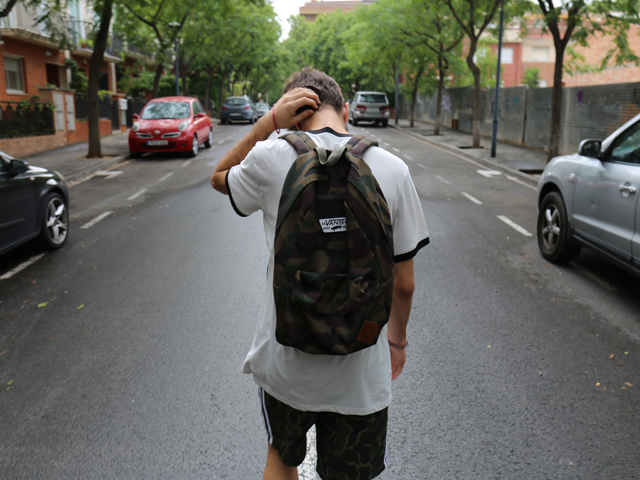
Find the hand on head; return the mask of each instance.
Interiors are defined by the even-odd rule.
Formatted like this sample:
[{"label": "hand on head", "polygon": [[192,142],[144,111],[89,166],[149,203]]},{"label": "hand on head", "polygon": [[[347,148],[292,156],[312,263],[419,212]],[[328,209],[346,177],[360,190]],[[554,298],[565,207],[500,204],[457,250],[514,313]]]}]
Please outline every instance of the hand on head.
[{"label": "hand on head", "polygon": [[[283,95],[273,107],[277,128],[282,129],[290,128],[310,117],[320,106],[320,100],[317,94],[313,90],[306,88],[294,88]],[[312,108],[296,113],[305,106]]]}]

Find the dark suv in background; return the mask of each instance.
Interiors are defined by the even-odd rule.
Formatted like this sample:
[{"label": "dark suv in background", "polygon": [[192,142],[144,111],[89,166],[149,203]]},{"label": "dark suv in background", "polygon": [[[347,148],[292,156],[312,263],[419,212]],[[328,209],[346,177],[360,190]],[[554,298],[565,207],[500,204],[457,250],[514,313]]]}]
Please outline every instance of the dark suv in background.
[{"label": "dark suv in background", "polygon": [[377,125],[381,125],[387,128],[389,117],[389,103],[385,94],[381,92],[361,91],[355,93],[352,101],[349,107],[349,122],[355,126],[361,121],[373,122]]},{"label": "dark suv in background", "polygon": [[220,123],[223,125],[230,121],[248,121],[249,124],[253,124],[258,118],[258,111],[255,104],[250,99],[247,95],[242,96],[232,96],[226,98],[221,108]]}]

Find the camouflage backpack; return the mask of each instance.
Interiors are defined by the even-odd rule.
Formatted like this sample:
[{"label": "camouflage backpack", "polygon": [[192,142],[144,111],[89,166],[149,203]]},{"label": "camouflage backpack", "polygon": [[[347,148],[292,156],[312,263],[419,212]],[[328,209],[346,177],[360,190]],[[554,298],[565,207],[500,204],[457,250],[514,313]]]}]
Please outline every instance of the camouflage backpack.
[{"label": "camouflage backpack", "polygon": [[277,314],[276,337],[279,343],[313,354],[347,355],[375,344],[382,328],[388,321],[392,302],[393,284],[393,234],[388,206],[381,190],[369,167],[361,158],[367,148],[378,143],[359,135],[353,136],[345,146],[338,146],[332,151],[317,146],[303,131],[281,136],[295,148],[299,156],[288,172],[280,198],[274,246],[274,294]]}]

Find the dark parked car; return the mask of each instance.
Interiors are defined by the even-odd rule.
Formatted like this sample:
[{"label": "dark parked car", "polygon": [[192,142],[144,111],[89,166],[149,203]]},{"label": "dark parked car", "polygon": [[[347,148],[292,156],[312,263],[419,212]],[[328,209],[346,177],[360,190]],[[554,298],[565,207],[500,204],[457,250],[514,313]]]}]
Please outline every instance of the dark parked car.
[{"label": "dark parked car", "polygon": [[15,159],[10,156],[0,152],[0,255],[36,237],[40,236],[44,246],[50,249],[60,249],[66,242],[68,237],[69,221],[68,205],[69,201],[68,190],[63,178],[59,173],[48,169],[31,166],[25,161]]},{"label": "dark parked car", "polygon": [[604,254],[609,261],[640,277],[640,226],[638,205],[640,185],[640,115],[637,115],[604,140],[582,140],[577,153],[556,157],[549,162],[545,168],[538,187],[538,204],[539,212],[537,230],[539,247],[544,258],[554,263],[568,262],[577,256],[582,246]]},{"label": "dark parked car", "polygon": [[251,101],[249,97],[245,95],[246,96],[233,96],[226,99],[221,109],[220,123],[223,125],[230,121],[248,121],[249,124],[253,124],[258,118],[258,111],[255,104]]},{"label": "dark parked car", "polygon": [[258,115],[259,119],[261,117],[269,111],[271,107],[270,107],[268,103],[257,103],[256,106],[258,111]]}]

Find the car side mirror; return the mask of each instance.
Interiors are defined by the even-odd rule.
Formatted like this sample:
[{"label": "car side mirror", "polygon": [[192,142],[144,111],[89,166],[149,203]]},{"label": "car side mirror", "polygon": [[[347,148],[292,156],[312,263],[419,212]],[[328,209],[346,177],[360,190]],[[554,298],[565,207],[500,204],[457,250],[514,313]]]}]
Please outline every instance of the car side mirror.
[{"label": "car side mirror", "polygon": [[205,117],[205,113],[200,112],[195,115],[196,120],[197,119]]},{"label": "car side mirror", "polygon": [[139,118],[139,115],[134,113],[133,115],[132,113],[132,119],[135,120],[139,120],[140,116]]},{"label": "car side mirror", "polygon": [[579,145],[578,152],[579,155],[592,158],[598,158],[601,153],[601,141],[599,140],[587,139],[582,141]]},{"label": "car side mirror", "polygon": [[25,162],[26,161],[16,159],[12,159],[10,165],[10,171],[15,174],[22,173],[28,170],[29,163]]}]

